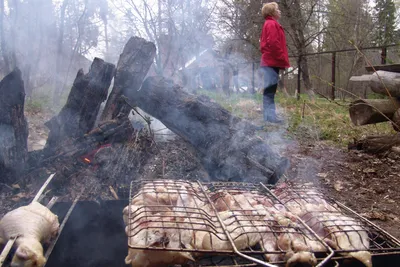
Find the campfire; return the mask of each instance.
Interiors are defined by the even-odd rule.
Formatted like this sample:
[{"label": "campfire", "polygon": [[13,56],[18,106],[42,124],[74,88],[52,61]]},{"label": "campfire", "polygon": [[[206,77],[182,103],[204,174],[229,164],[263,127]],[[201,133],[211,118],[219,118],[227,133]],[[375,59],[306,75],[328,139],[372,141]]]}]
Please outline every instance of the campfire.
[{"label": "campfire", "polygon": [[[94,266],[168,266],[172,265],[191,266],[335,266],[346,262],[356,267],[356,262],[369,266],[386,266],[387,262],[400,257],[400,242],[377,226],[340,203],[326,197],[313,188],[303,185],[277,183],[288,167],[288,161],[257,136],[257,127],[245,120],[238,118],[207,97],[189,94],[169,79],[157,76],[145,78],[155,55],[155,45],[140,38],[132,37],[125,46],[117,66],[96,58],[87,74],[78,72],[65,105],[58,114],[45,124],[50,131],[44,150],[27,153],[27,122],[24,115],[24,88],[20,70],[16,69],[0,82],[0,102],[8,105],[0,107],[0,122],[6,136],[0,141],[0,171],[4,182],[21,185],[44,184],[32,201],[28,194],[27,201],[32,203],[17,211],[28,210],[32,213],[33,205],[59,216],[58,234],[46,245],[37,265],[44,266],[43,255],[47,266]],[[169,174],[166,165],[167,157],[161,156],[161,173],[151,175],[145,156],[159,150],[151,128],[151,120],[141,114],[137,108],[156,118],[172,131],[195,152],[204,172],[200,177],[183,179]],[[18,250],[21,232],[3,236],[1,241],[7,244],[1,255],[1,263],[10,261],[10,255],[15,254],[13,247]],[[129,117],[132,112],[142,117],[147,124],[146,129],[135,129]],[[35,260],[35,256],[18,253],[22,260]],[[12,220],[19,220],[20,216],[7,216],[7,226],[12,225]],[[46,182],[38,179],[53,172]],[[112,92],[107,94],[113,78],[114,84]],[[48,201],[47,206],[38,203]],[[100,108],[105,101],[104,111]]]}]

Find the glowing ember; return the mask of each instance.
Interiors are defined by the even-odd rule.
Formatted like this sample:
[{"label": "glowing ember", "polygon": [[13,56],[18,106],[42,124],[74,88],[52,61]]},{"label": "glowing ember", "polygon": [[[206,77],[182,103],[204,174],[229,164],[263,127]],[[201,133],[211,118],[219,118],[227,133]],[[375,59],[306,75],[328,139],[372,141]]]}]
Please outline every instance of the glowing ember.
[{"label": "glowing ember", "polygon": [[91,163],[91,160],[87,159],[89,158],[84,158],[84,161],[87,163]]}]

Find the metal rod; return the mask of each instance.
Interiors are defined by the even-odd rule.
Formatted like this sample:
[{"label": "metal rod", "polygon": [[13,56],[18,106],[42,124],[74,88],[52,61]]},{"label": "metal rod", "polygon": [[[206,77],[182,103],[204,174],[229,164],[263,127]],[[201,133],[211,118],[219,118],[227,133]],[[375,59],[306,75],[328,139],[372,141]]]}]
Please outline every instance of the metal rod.
[{"label": "metal rod", "polygon": [[356,216],[365,222],[371,225],[378,230],[386,235],[392,239],[391,241],[395,243],[396,243],[396,245],[400,246],[400,241],[398,240],[393,236],[384,230],[362,216],[361,216],[357,213],[348,207],[341,203],[335,200],[334,202],[342,208],[350,212],[354,215]]},{"label": "metal rod", "polygon": [[32,201],[33,202],[37,202],[40,197],[46,188],[47,186],[51,181],[55,175],[57,173],[54,173],[50,175],[46,181],[42,186]]},{"label": "metal rod", "polygon": [[17,236],[10,239],[9,239],[0,256],[0,267],[2,267],[11,249],[18,237],[19,236]]},{"label": "metal rod", "polygon": [[58,234],[54,241],[51,243],[47,250],[45,254],[45,258],[48,259],[58,240],[62,232],[63,228],[64,228],[78,201],[84,190],[85,189],[82,189],[79,195],[76,197],[68,211],[61,225],[60,226]]},{"label": "metal rod", "polygon": [[48,203],[46,207],[50,210],[54,205],[57,201],[59,197],[55,196],[48,202]]},{"label": "metal rod", "polygon": [[200,181],[197,181],[202,191],[206,197],[218,220],[220,224],[232,247],[235,253],[236,254],[241,257],[247,259],[251,261],[259,264],[263,266],[272,267],[277,267],[276,265],[272,265],[264,261],[262,261],[244,254],[239,251],[236,247],[233,240],[228,231],[223,221],[219,215],[217,210],[213,204],[207,193],[204,190],[203,186]]},{"label": "metal rod", "polygon": [[298,59],[298,67],[297,84],[297,100],[300,100],[300,94],[301,90],[300,92],[301,86],[301,66],[302,56],[300,55]]},{"label": "metal rod", "polygon": [[382,47],[381,58],[381,64],[384,65],[386,64],[387,52],[387,47]]},{"label": "metal rod", "polygon": [[336,52],[333,52],[332,55],[332,75],[331,80],[332,78],[331,93],[331,100],[335,100],[335,92],[336,76]]}]

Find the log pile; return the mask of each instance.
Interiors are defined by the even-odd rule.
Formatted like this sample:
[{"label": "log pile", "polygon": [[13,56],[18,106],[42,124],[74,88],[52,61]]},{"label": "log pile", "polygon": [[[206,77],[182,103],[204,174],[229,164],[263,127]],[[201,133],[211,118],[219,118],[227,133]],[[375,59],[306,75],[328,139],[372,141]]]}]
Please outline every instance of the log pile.
[{"label": "log pile", "polygon": [[[366,68],[367,70],[376,71],[372,74],[352,77],[350,80],[354,82],[360,82],[365,85],[366,84],[370,87],[372,91],[385,97],[384,99],[361,99],[353,101],[350,105],[349,111],[350,117],[354,125],[358,126],[391,121],[394,130],[400,133],[400,71],[399,64],[394,65],[378,66]],[[371,153],[379,153],[392,150],[393,147],[397,147],[399,144],[399,134],[392,136],[372,136],[349,145],[349,148],[354,148]]]},{"label": "log pile", "polygon": [[[125,46],[118,62],[117,67],[98,58],[94,60],[88,73],[84,74],[82,70],[78,72],[65,105],[58,115],[45,124],[51,130],[44,150],[30,154],[29,168],[21,168],[27,172],[33,173],[35,169],[68,161],[73,162],[82,157],[89,162],[93,161],[110,163],[106,169],[102,169],[108,176],[131,178],[132,172],[144,167],[142,161],[135,165],[130,163],[136,155],[138,135],[127,115],[138,107],[159,120],[193,147],[211,179],[225,181],[260,181],[274,184],[288,167],[288,160],[277,153],[255,135],[256,127],[250,123],[234,116],[218,104],[206,97],[188,94],[171,81],[162,77],[149,77],[143,82],[154,59],[156,50],[154,44],[133,36]],[[10,131],[0,131],[4,140],[6,133],[16,141],[8,146],[0,144],[0,160],[9,154],[14,156],[7,166],[19,166],[27,156],[27,125],[23,115],[24,93],[20,73],[17,69],[1,82],[0,90],[18,95],[6,106],[0,105],[6,110],[0,113],[0,126]],[[98,114],[102,102],[106,100],[111,82],[114,77],[114,88],[107,100],[103,114]],[[154,141],[146,139],[144,143],[149,147],[154,147]],[[9,153],[11,149],[18,149],[18,163],[15,159],[15,152]],[[99,125],[94,125],[97,117],[101,118]],[[1,116],[6,113],[10,114],[5,120]],[[101,159],[104,155],[109,156],[108,160]],[[0,169],[4,167],[4,162],[0,161]],[[66,169],[71,173],[71,164]],[[91,159],[94,150],[96,155]]]}]

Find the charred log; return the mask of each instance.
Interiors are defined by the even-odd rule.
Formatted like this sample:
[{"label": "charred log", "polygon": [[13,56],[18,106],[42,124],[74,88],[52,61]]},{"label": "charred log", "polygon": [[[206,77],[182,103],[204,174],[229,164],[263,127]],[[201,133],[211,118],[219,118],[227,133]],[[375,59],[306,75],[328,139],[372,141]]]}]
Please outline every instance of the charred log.
[{"label": "charred log", "polygon": [[396,111],[400,106],[400,101],[393,99],[363,99],[357,100],[351,103],[349,110],[350,117],[354,125],[358,126],[363,125],[378,123],[387,121],[391,119]]},{"label": "charred log", "polygon": [[116,118],[119,113],[128,114],[131,110],[121,98],[122,95],[126,94],[125,90],[138,90],[141,86],[144,79],[155,57],[156,49],[154,44],[138,37],[132,37],[125,46],[123,51],[119,58],[114,81],[114,85],[101,116],[101,121],[104,121]]},{"label": "charred log", "polygon": [[53,118],[45,124],[50,130],[49,136],[45,148],[47,154],[52,154],[68,140],[73,140],[81,137],[92,129],[95,123],[96,117],[99,111],[101,103],[106,100],[108,91],[114,72],[115,66],[98,58],[95,58],[88,73],[84,75],[83,70],[79,70],[76,77],[68,98],[67,102],[58,115]]},{"label": "charred log", "polygon": [[144,82],[141,90],[131,90],[128,96],[134,104],[159,120],[175,133],[183,138],[197,149],[204,165],[213,179],[228,181],[260,181],[272,183],[276,182],[288,166],[288,160],[281,157],[260,139],[255,136],[255,126],[233,115],[216,103],[204,96],[197,96],[186,93],[171,81],[161,77],[149,77]]},{"label": "charred log", "polygon": [[75,161],[81,156],[105,144],[117,143],[121,143],[126,141],[130,141],[134,133],[134,130],[131,123],[127,117],[123,116],[118,118],[101,123],[90,132],[76,139],[69,139],[63,142],[50,156],[46,153],[31,153],[30,162],[30,168],[34,169],[38,167],[43,167],[49,165],[51,165],[56,161],[71,159]]},{"label": "charred log", "polygon": [[6,76],[0,83],[0,181],[5,182],[12,182],[25,167],[28,151],[27,147],[28,125],[24,115],[24,106],[25,96],[24,83],[21,77],[21,71],[17,68]]}]

